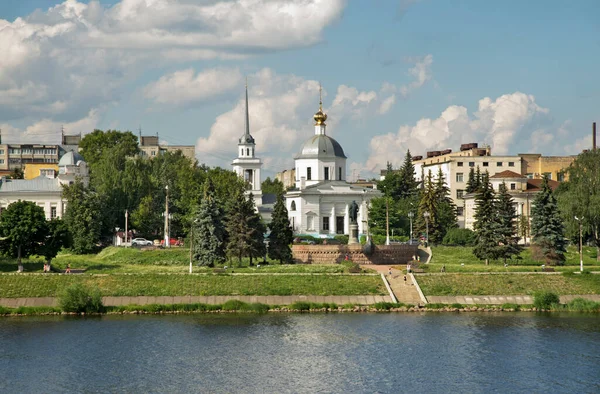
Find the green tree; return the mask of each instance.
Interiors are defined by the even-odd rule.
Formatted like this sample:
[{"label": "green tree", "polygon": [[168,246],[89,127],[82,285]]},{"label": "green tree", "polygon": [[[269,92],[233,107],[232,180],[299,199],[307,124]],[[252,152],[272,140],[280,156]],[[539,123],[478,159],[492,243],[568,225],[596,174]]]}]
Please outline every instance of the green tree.
[{"label": "green tree", "polygon": [[451,192],[448,186],[447,186],[445,178],[441,168],[439,168],[435,184],[435,189],[437,204],[437,224],[436,243],[441,242],[446,234],[449,230],[458,227],[457,218],[456,207],[451,197]]},{"label": "green tree", "polygon": [[293,233],[289,222],[288,213],[282,194],[279,194],[275,203],[272,215],[272,220],[269,226],[271,232],[269,236],[268,254],[271,259],[277,260],[281,263],[288,263],[292,262],[292,254],[290,246],[293,240]]},{"label": "green tree", "polygon": [[40,250],[40,246],[45,239],[47,232],[47,225],[43,209],[32,202],[20,200],[9,205],[2,214],[0,222],[0,233],[3,238],[1,245],[3,253],[8,256],[17,258],[18,262],[18,272],[23,272],[22,258],[26,258],[31,255],[36,253]]},{"label": "green tree", "polygon": [[252,229],[251,236],[248,247],[248,256],[250,260],[251,265],[254,258],[264,257],[266,253],[266,247],[264,241],[264,236],[267,229],[259,213],[256,209],[253,196],[251,193],[248,197],[247,202],[249,211],[252,212],[249,219],[249,227]]},{"label": "green tree", "polygon": [[519,219],[519,236],[524,239],[524,243],[526,243],[529,232],[529,220],[528,216],[522,214]]},{"label": "green tree", "polygon": [[418,190],[418,183],[415,178],[415,171],[414,166],[412,162],[412,156],[409,149],[407,150],[404,161],[402,165],[399,170],[399,178],[398,190],[394,197],[401,199],[408,198],[417,194]]},{"label": "green tree", "polygon": [[9,178],[12,179],[24,179],[24,173],[22,168],[14,168],[9,175]]},{"label": "green tree", "polygon": [[96,249],[101,237],[102,219],[103,214],[101,201],[97,195],[84,186],[81,179],[77,179],[73,184],[65,186],[63,190],[63,196],[67,201],[67,208],[64,216],[64,220],[72,237],[72,248],[75,253],[82,254],[93,253]]},{"label": "green tree", "polygon": [[120,147],[124,157],[131,156],[139,153],[138,138],[130,131],[123,132],[116,130],[110,130],[104,131],[97,129],[82,138],[79,144],[80,151],[85,160],[92,169],[105,155],[106,151],[115,147]]},{"label": "green tree", "polygon": [[469,173],[465,191],[467,192],[465,193],[472,193],[476,191],[477,189],[477,183],[475,171],[473,167],[471,167],[469,171]]},{"label": "green tree", "polygon": [[517,218],[518,216],[514,204],[514,200],[509,193],[505,183],[504,182],[499,186],[499,190],[496,196],[496,209],[499,227],[498,230],[502,238],[500,242],[500,255],[499,257],[504,259],[504,262],[514,256],[519,256],[522,250],[521,246],[518,243],[519,238],[517,234]]},{"label": "green tree", "polygon": [[282,182],[276,178],[272,180],[270,179],[272,178],[268,177],[262,182],[261,187],[261,189],[263,194],[277,194],[284,193],[284,187]]},{"label": "green tree", "polygon": [[62,219],[56,218],[47,222],[47,234],[41,249],[40,254],[45,258],[47,263],[50,264],[52,260],[63,248],[67,248],[71,246],[71,235],[65,222]]},{"label": "green tree", "polygon": [[579,239],[579,221],[575,217],[581,220],[585,239],[589,238],[597,248],[597,261],[600,261],[600,150],[593,150],[579,154],[568,170],[569,177],[567,182],[563,182],[556,192],[559,206],[568,234],[575,239]]},{"label": "green tree", "polygon": [[487,266],[490,260],[494,260],[500,257],[500,244],[502,240],[496,207],[494,200],[494,192],[487,173],[483,177],[483,178],[475,197],[474,229],[476,233],[476,241],[473,250],[474,255],[481,260],[485,260]]},{"label": "green tree", "polygon": [[237,257],[239,265],[242,261],[242,258],[251,254],[251,240],[256,229],[252,228],[250,224],[254,212],[247,201],[243,191],[238,188],[232,191],[232,195],[228,202],[226,221],[226,226],[228,237],[226,249],[227,249],[227,255],[231,257]]},{"label": "green tree", "polygon": [[532,241],[537,251],[533,253],[538,259],[542,259],[547,263],[561,265],[564,263],[567,243],[564,233],[564,228],[558,207],[557,202],[549,185],[547,175],[545,175],[542,182],[542,189],[535,198],[531,212],[532,219],[531,228]]},{"label": "green tree", "polygon": [[[429,237],[428,242],[436,243],[441,242],[443,237],[439,238],[438,211],[438,197],[431,170],[429,170],[427,176],[424,181],[424,188],[421,195],[418,207],[418,212],[415,219],[415,229],[417,233],[425,234],[428,233]],[[427,212],[429,216],[426,220],[425,216],[425,212]]]},{"label": "green tree", "polygon": [[379,181],[378,188],[383,191],[385,195],[393,199],[397,199],[401,197],[402,191],[400,175],[400,171],[393,169],[392,164],[388,162],[387,165],[387,171],[383,180]]},{"label": "green tree", "polygon": [[204,196],[197,212],[194,224],[193,258],[201,265],[211,267],[215,264],[220,264],[224,262],[226,256],[224,247],[226,230],[223,221],[223,213],[219,206],[215,196],[214,186],[209,178],[205,183],[204,188]]}]

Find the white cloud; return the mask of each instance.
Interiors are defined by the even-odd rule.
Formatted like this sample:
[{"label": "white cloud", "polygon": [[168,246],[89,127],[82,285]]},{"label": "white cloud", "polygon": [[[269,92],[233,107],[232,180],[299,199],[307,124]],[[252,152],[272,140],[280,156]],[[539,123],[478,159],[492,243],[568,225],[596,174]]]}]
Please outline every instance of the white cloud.
[{"label": "white cloud", "polygon": [[529,140],[528,135],[537,130],[536,123],[537,118],[548,118],[549,110],[541,107],[535,102],[535,97],[518,92],[501,96],[494,100],[487,97],[479,101],[478,111],[470,116],[466,107],[453,105],[446,108],[437,119],[422,118],[414,125],[402,125],[396,133],[391,133],[375,136],[370,142],[370,154],[364,166],[373,173],[379,168],[384,168],[388,161],[399,166],[407,149],[414,155],[422,155],[426,150],[457,149],[462,143],[475,142],[490,143],[493,154],[507,154],[513,146],[523,140]]},{"label": "white cloud", "polygon": [[179,71],[166,75],[158,80],[147,85],[144,90],[144,96],[159,104],[167,104],[175,106],[186,105],[207,100],[207,99],[222,95],[240,87],[242,80],[242,76],[239,69],[223,68],[208,69],[196,74],[192,68]]},{"label": "white cloud", "polygon": [[414,91],[420,88],[428,81],[432,78],[431,66],[433,62],[433,58],[431,54],[426,55],[426,56],[418,58],[409,58],[408,61],[415,64],[415,66],[409,69],[408,74],[409,76],[413,77],[414,81],[406,85],[400,86],[400,92],[402,96],[406,98]]},{"label": "white cloud", "polygon": [[[346,4],[346,0],[205,0],[201,1],[179,0],[122,0],[113,6],[105,6],[97,1],[85,3],[74,0],[67,0],[60,4],[11,21],[0,20],[0,118],[33,121],[51,116],[69,120],[81,119],[91,108],[119,101],[122,88],[148,70],[185,62],[209,59],[239,59],[257,54],[313,45],[321,41],[324,28],[338,20]],[[201,100],[202,95],[197,90],[181,100]],[[157,102],[162,103],[160,97],[152,96]]]},{"label": "white cloud", "polygon": [[379,114],[384,114],[386,113],[392,108],[396,101],[396,95],[394,94],[389,97],[382,101],[382,102],[378,110]]}]

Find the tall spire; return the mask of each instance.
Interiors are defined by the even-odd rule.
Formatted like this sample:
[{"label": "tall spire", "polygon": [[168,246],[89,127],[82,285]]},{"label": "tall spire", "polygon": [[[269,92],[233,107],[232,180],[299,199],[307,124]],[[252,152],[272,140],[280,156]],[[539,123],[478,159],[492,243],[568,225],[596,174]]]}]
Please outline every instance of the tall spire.
[{"label": "tall spire", "polygon": [[[315,126],[325,126],[325,122],[327,119],[327,115],[323,112],[322,105],[322,87],[320,83],[319,84],[319,111],[315,114],[313,118],[316,121]],[[319,130],[318,134],[324,134],[324,128],[319,128]]]},{"label": "tall spire", "polygon": [[320,82],[319,83],[319,99],[320,97],[319,105],[319,109],[322,113],[322,86]]},{"label": "tall spire", "polygon": [[249,124],[249,118],[248,99],[248,89],[247,78],[246,76],[245,93],[245,135],[248,136],[250,135]]}]

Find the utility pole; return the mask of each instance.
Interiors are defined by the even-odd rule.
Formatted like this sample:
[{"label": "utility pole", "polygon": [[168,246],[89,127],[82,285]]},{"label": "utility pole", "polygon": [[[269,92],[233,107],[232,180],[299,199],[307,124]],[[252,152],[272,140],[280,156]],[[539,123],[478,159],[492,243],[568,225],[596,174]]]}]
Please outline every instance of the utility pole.
[{"label": "utility pole", "polygon": [[128,211],[126,208],[125,215],[125,245],[127,248],[128,231]]},{"label": "utility pole", "polygon": [[170,231],[169,226],[169,214],[168,189],[168,185],[165,186],[166,194],[166,203],[165,218],[164,235],[165,241],[164,246],[166,247],[170,247],[170,243],[169,234]]},{"label": "utility pole", "polygon": [[580,272],[583,272],[583,260],[582,241],[582,222],[584,218],[584,217],[579,218],[576,216],[574,216],[574,219],[578,221],[579,225],[579,233],[580,237],[579,242],[580,265]]},{"label": "utility pole", "polygon": [[388,198],[386,195],[385,199],[386,197],[386,245],[390,245],[389,226],[389,211]]},{"label": "utility pole", "polygon": [[191,227],[190,234],[190,250],[189,257],[190,261],[189,266],[189,273],[192,274],[193,264],[192,265],[193,253],[193,232],[194,224],[193,222]]}]

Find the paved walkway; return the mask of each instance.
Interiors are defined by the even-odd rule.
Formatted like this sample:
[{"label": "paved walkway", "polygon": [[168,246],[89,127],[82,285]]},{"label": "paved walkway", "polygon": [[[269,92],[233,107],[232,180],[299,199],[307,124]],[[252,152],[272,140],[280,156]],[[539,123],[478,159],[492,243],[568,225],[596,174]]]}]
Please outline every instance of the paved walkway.
[{"label": "paved walkway", "polygon": [[399,268],[405,268],[404,265],[397,266],[392,266],[392,274],[390,278],[389,271],[390,266],[382,265],[363,265],[362,268],[369,269],[373,269],[381,273],[384,273],[393,292],[399,303],[415,305],[422,304],[422,301],[410,275],[406,275],[406,283],[404,280],[404,272]]},{"label": "paved walkway", "polygon": [[[507,303],[518,304],[522,305],[525,304],[529,305],[533,304],[533,297],[525,295],[521,296],[509,296],[490,295],[486,296],[427,296],[428,303],[437,303],[450,304],[457,303],[465,305],[471,304],[490,305],[499,305]],[[569,302],[576,298],[582,298],[597,302],[600,302],[600,295],[562,295],[559,302],[564,304]]]},{"label": "paved walkway", "polygon": [[[392,302],[389,296],[372,295],[358,296],[309,296],[297,295],[295,296],[158,296],[154,297],[148,296],[126,297],[103,297],[103,304],[107,306],[160,304],[189,304],[193,303],[216,304],[222,304],[229,300],[238,300],[249,303],[261,303],[269,305],[288,305],[297,301],[301,301],[319,303],[335,303],[339,305],[350,304],[370,305],[380,302]],[[53,297],[39,297],[35,298],[0,298],[0,306],[10,307],[31,306],[58,306],[57,299]]]}]

